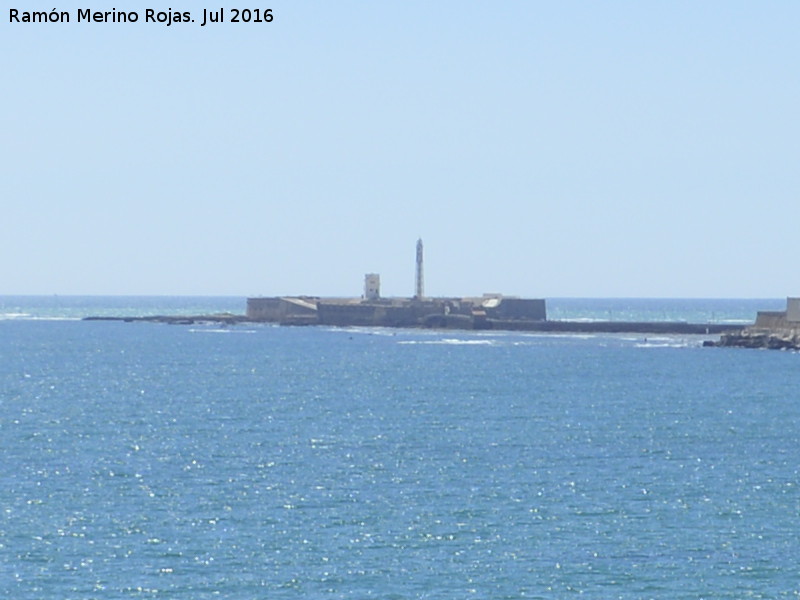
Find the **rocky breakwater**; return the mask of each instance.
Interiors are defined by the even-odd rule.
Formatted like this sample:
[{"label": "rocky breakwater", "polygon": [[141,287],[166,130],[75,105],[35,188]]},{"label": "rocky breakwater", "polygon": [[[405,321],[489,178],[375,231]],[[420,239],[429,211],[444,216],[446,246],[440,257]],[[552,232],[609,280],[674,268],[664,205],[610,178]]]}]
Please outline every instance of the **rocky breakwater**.
[{"label": "rocky breakwater", "polygon": [[244,322],[249,322],[252,320],[243,315],[237,315],[226,313],[221,314],[205,315],[162,315],[140,316],[90,316],[82,318],[85,321],[111,321],[134,322],[150,322],[183,325],[215,323],[225,325],[233,325]]},{"label": "rocky breakwater", "polygon": [[759,311],[754,324],[739,331],[727,331],[722,333],[719,342],[712,342],[707,345],[726,347],[737,347],[761,349],[800,350],[800,299],[788,298],[786,311]]},{"label": "rocky breakwater", "polygon": [[737,347],[757,349],[800,350],[800,330],[794,329],[766,329],[755,327],[749,327],[739,331],[723,332],[719,341],[707,344],[720,347]]}]

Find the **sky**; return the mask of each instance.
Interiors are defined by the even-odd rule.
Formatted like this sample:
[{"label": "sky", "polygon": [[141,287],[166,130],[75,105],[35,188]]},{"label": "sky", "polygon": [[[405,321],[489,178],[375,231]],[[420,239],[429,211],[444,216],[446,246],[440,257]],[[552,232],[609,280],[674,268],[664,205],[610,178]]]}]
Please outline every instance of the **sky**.
[{"label": "sky", "polygon": [[[800,294],[800,208],[800,3],[790,1],[560,2],[284,1],[248,4],[158,3],[135,0],[57,5],[72,16],[69,23],[10,23],[10,9],[51,11],[53,4],[10,0],[0,13],[0,53],[4,58],[0,115],[0,294],[123,295],[361,295],[364,273],[379,272],[384,296],[412,296],[416,239],[425,240],[425,294],[432,296],[465,296],[491,292],[534,297],[780,297]],[[77,23],[78,9],[139,12],[138,23]],[[190,11],[195,23],[145,23],[147,9]],[[231,23],[233,8],[272,8],[272,23]],[[203,9],[225,9],[226,22],[200,27]]]}]

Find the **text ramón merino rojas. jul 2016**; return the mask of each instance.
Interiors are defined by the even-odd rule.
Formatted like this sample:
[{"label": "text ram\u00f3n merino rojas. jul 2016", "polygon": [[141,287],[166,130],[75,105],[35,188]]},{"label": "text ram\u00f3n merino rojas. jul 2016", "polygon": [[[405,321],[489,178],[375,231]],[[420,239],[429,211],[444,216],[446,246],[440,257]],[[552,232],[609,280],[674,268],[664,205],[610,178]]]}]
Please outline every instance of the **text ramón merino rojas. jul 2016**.
[{"label": "text ram\u00f3n merino rojas. jul 2016", "polygon": [[9,23],[88,23],[153,23],[168,26],[179,23],[198,23],[202,26],[213,23],[271,23],[274,18],[272,9],[257,8],[253,9],[243,9],[237,8],[210,10],[204,9],[198,19],[193,18],[191,11],[181,11],[168,8],[164,10],[146,9],[142,12],[138,11],[127,11],[114,9],[103,11],[88,9],[78,9],[74,15],[68,11],[62,11],[55,8],[49,11],[29,11],[9,8]]}]

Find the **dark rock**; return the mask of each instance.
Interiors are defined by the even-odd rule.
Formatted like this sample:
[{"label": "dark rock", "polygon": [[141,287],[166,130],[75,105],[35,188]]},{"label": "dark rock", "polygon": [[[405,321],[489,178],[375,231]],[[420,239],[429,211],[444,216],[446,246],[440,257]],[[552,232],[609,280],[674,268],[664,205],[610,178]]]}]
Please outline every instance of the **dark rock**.
[{"label": "dark rock", "polygon": [[795,330],[783,329],[768,330],[760,328],[750,327],[738,332],[729,332],[723,333],[720,340],[716,345],[723,347],[737,347],[755,349],[800,350],[800,336]]}]

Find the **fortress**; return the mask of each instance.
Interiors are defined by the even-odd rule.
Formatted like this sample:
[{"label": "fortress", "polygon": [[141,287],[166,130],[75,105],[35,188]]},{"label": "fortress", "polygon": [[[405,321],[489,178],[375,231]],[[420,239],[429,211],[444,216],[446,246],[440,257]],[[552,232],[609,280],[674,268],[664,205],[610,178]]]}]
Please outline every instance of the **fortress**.
[{"label": "fortress", "polygon": [[429,327],[467,329],[524,329],[526,325],[546,321],[546,305],[544,299],[529,299],[505,296],[501,294],[485,294],[480,297],[463,297],[429,298],[424,296],[424,261],[422,240],[418,240],[416,250],[416,272],[414,294],[411,298],[382,298],[380,292],[380,274],[370,273],[365,275],[363,295],[359,298],[328,298],[312,296],[256,297],[247,299],[246,316],[248,320],[293,325],[311,324],[343,326]]},{"label": "fortress", "polygon": [[723,334],[722,342],[708,342],[707,345],[746,345],[754,347],[792,347],[800,349],[800,299],[789,299],[786,313],[759,313],[755,327],[720,323],[691,323],[680,321],[623,321],[547,320],[545,300],[515,297],[498,294],[485,294],[479,297],[426,297],[424,293],[423,248],[422,241],[418,239],[416,251],[416,273],[414,295],[408,298],[385,298],[381,296],[379,273],[365,274],[363,294],[358,298],[339,298],[308,296],[251,297],[246,299],[246,314],[117,316],[88,316],[84,320],[143,321],[177,324],[218,323],[229,325],[245,322],[261,322],[287,325],[368,326],[449,329],[486,329],[551,333],[597,333],[690,334]]},{"label": "fortress", "polygon": [[365,274],[363,295],[359,298],[338,298],[306,296],[254,297],[247,299],[245,320],[292,325],[419,327],[442,329],[494,329],[499,330],[562,333],[644,333],[667,334],[708,334],[726,331],[740,331],[744,327],[714,323],[602,321],[547,321],[545,299],[522,298],[497,294],[485,294],[479,297],[426,297],[424,293],[424,265],[422,240],[418,240],[416,250],[416,273],[414,295],[408,298],[385,298],[380,295],[380,274],[371,273]]}]

